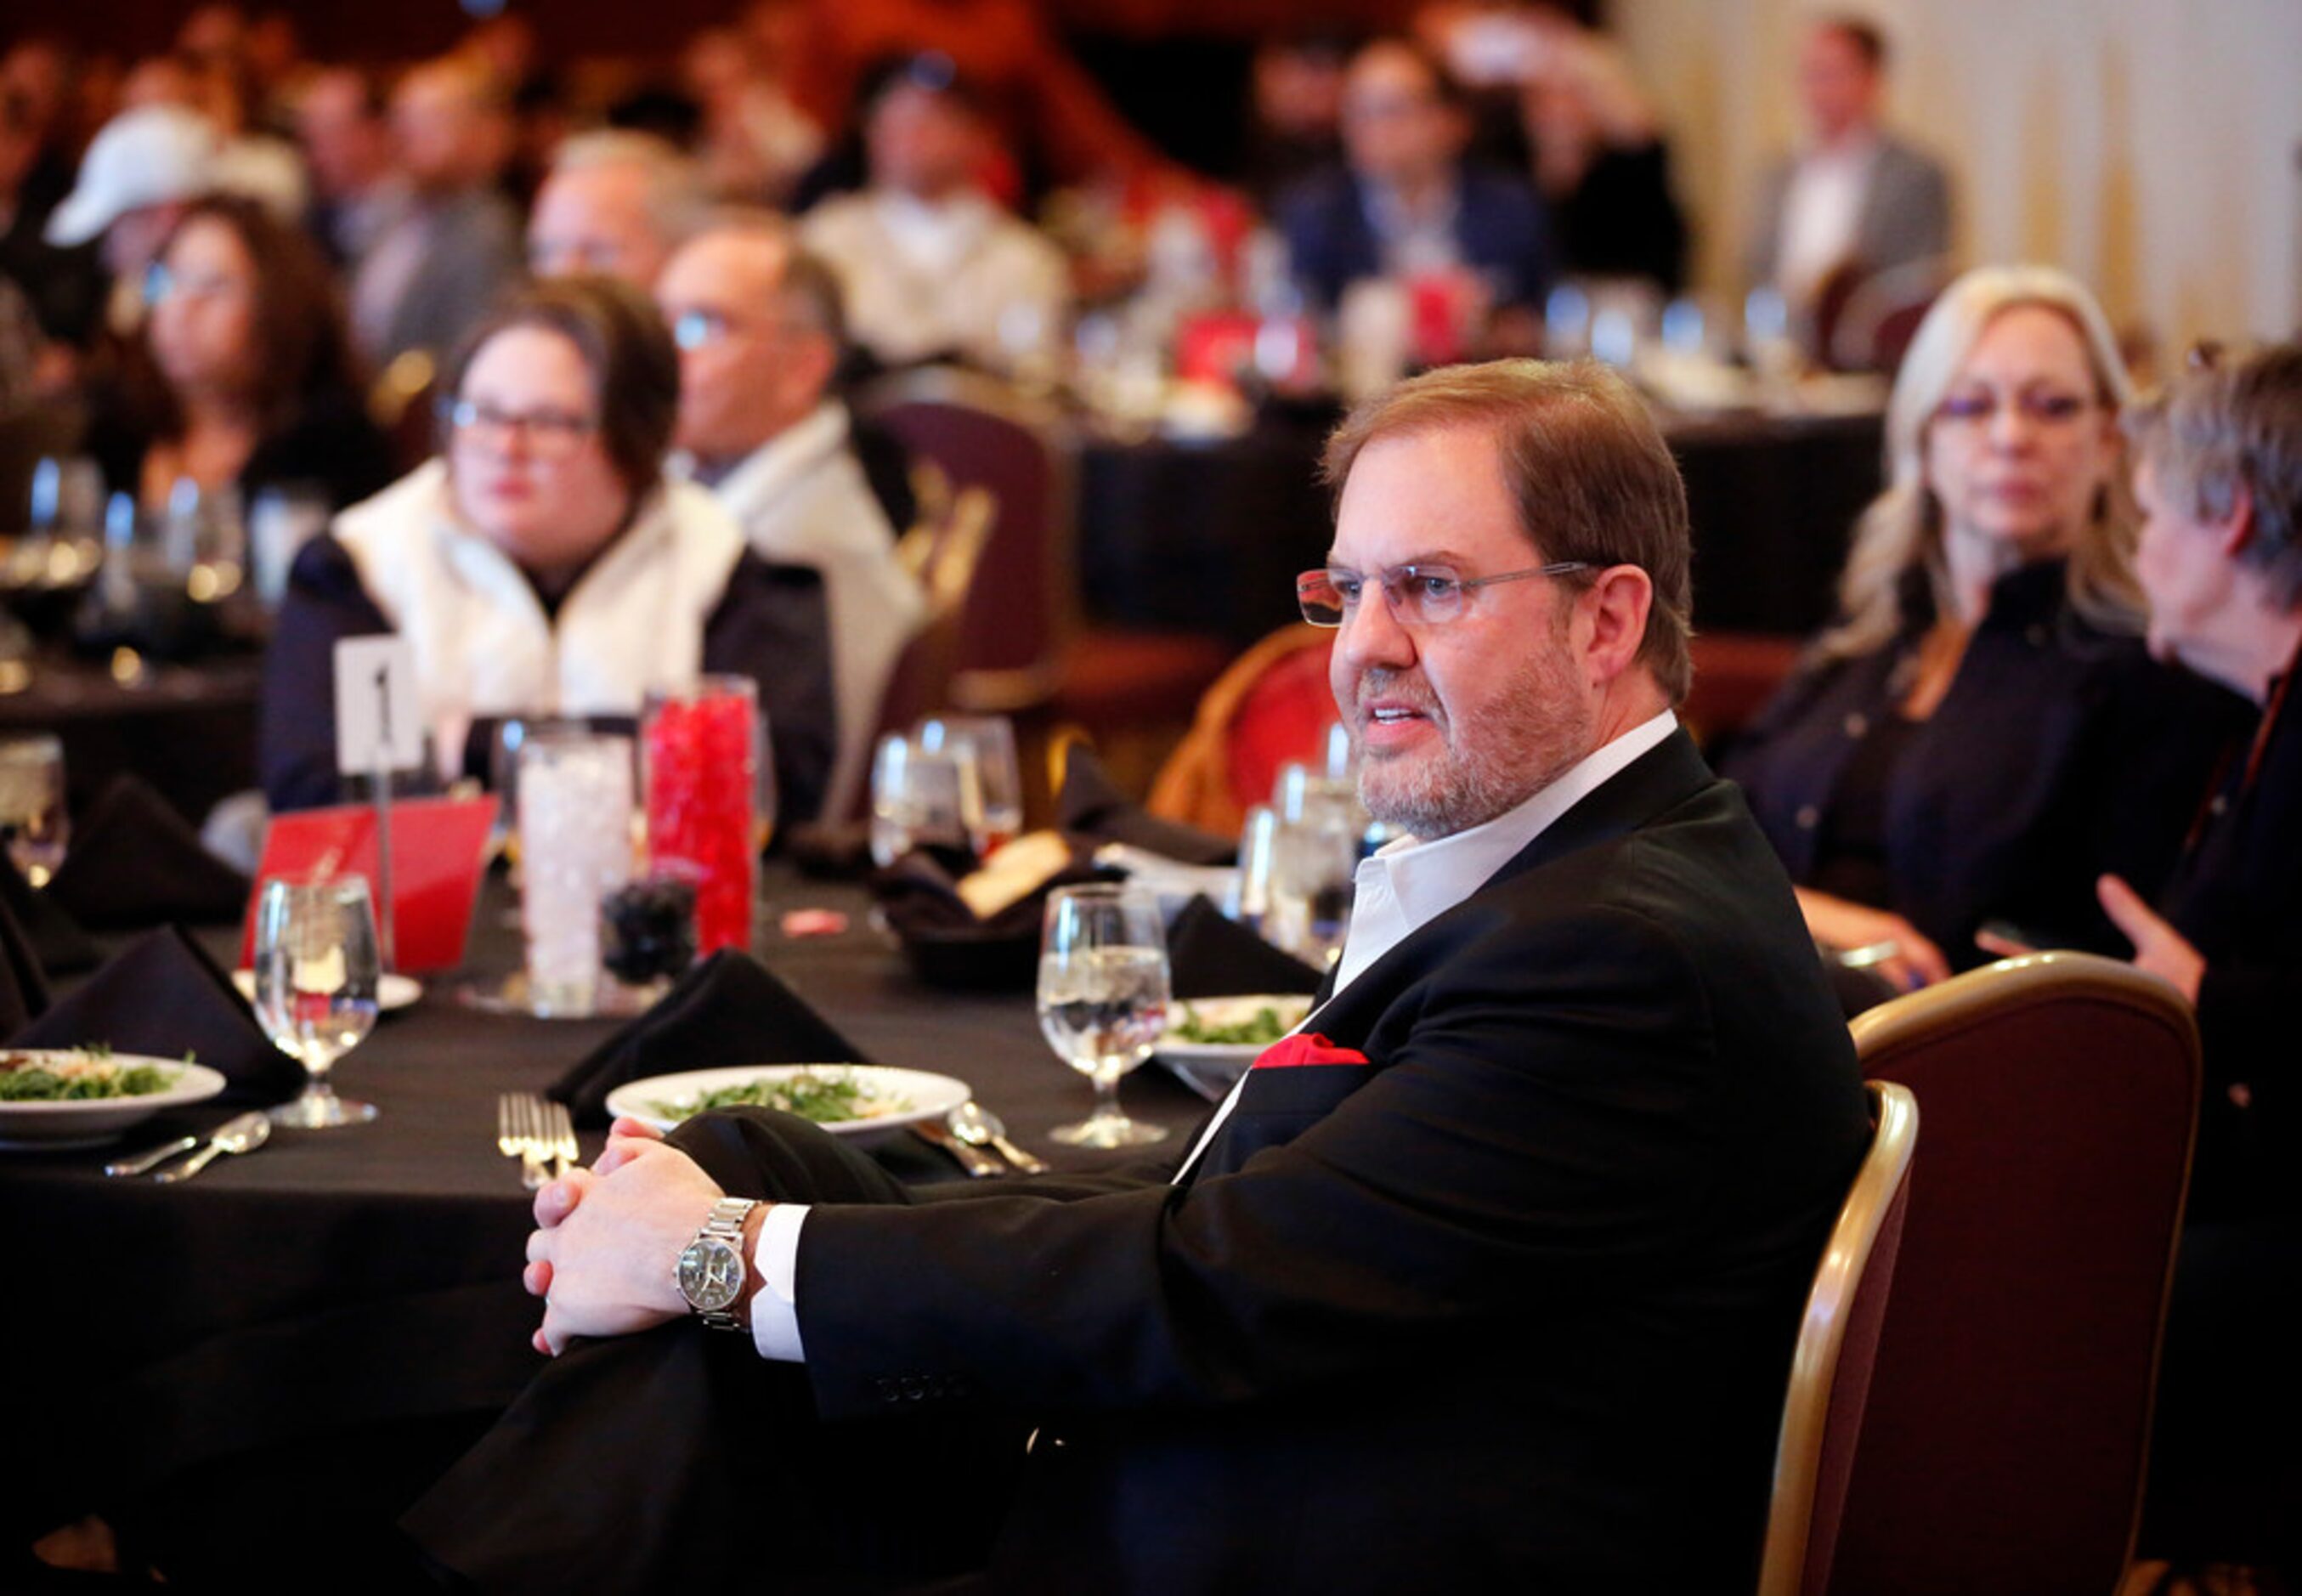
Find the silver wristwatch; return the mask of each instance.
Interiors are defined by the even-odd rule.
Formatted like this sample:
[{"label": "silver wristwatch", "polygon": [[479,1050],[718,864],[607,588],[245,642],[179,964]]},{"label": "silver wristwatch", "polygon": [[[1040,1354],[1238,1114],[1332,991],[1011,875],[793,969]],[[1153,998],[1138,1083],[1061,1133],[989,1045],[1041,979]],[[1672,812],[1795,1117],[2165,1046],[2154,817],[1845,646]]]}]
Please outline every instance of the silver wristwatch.
[{"label": "silver wristwatch", "polygon": [[750,1199],[725,1198],[715,1204],[705,1223],[678,1257],[673,1281],[687,1303],[707,1327],[738,1331],[746,1328],[731,1310],[741,1298],[748,1273],[743,1256],[743,1229],[749,1212],[760,1204]]}]

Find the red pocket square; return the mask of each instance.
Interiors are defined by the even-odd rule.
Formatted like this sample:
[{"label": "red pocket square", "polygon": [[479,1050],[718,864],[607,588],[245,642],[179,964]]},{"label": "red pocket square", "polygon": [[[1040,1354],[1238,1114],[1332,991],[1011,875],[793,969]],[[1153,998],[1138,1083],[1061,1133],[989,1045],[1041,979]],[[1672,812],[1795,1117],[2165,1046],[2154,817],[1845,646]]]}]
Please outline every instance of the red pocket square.
[{"label": "red pocket square", "polygon": [[1283,1038],[1261,1054],[1251,1067],[1260,1069],[1312,1065],[1367,1065],[1370,1062],[1366,1055],[1356,1050],[1340,1047],[1323,1036],[1310,1033],[1298,1033]]}]

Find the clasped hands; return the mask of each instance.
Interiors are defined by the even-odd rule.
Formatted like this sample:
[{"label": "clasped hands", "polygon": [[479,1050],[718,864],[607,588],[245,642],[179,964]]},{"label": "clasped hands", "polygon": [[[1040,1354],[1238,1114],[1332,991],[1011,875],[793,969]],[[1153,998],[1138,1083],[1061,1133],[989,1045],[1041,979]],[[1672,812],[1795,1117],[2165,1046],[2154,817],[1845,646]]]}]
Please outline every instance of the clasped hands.
[{"label": "clasped hands", "polygon": [[606,1149],[589,1169],[578,1167],[548,1183],[535,1196],[533,1210],[537,1229],[529,1236],[522,1284],[545,1303],[543,1317],[532,1340],[537,1350],[557,1357],[574,1337],[600,1338],[634,1333],[682,1316],[689,1310],[672,1277],[676,1260],[725,1192],[686,1155],[665,1143],[658,1131],[636,1121],[621,1117],[613,1123]]}]

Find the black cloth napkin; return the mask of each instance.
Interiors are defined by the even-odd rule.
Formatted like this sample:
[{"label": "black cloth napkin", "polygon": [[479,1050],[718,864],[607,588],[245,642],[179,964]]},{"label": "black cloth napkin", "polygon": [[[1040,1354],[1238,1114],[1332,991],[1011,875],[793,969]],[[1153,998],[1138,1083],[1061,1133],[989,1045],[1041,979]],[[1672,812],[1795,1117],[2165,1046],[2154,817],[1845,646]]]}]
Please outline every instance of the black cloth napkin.
[{"label": "black cloth napkin", "polygon": [[979,920],[957,892],[956,863],[916,849],[870,878],[870,886],[918,976],[930,985],[973,989],[1029,991],[1035,984],[1046,899],[1054,887],[1122,878],[1118,872],[1097,869],[1088,856],[1075,853],[1069,864],[1029,894],[989,918]]},{"label": "black cloth napkin", "polygon": [[30,886],[12,861],[0,853],[0,898],[25,937],[44,974],[52,977],[95,969],[102,961],[101,952],[76,920],[45,893]]},{"label": "black cloth napkin", "polygon": [[242,916],[252,885],[248,878],[208,853],[191,827],[156,790],[136,777],[122,774],[107,785],[76,833],[72,847],[47,888],[55,901],[85,925],[99,928],[132,928],[174,921],[204,924],[234,922]]},{"label": "black cloth napkin", "polygon": [[606,1097],[615,1088],[634,1080],[685,1071],[758,1064],[871,1062],[753,957],[736,949],[723,949],[693,968],[651,1009],[612,1035],[560,1079],[548,1094],[568,1105],[576,1122],[590,1128],[607,1125]]},{"label": "black cloth napkin", "polygon": [[1192,897],[1171,927],[1168,938],[1172,995],[1179,1000],[1264,994],[1313,994],[1320,988],[1320,972],[1270,943],[1250,928],[1225,917],[1211,900],[1203,895]]},{"label": "black cloth napkin", "polygon": [[117,1052],[174,1059],[189,1054],[228,1079],[225,1102],[279,1102],[298,1095],[306,1079],[301,1067],[271,1043],[227,976],[180,928],[167,925],[139,937],[89,979],[10,1039],[21,1047],[71,1047],[103,1043]]},{"label": "black cloth napkin", "polygon": [[1062,791],[1057,799],[1057,824],[1061,830],[1102,842],[1124,843],[1183,863],[1220,866],[1235,861],[1236,841],[1151,815],[1117,787],[1093,752],[1074,747],[1068,759]]}]

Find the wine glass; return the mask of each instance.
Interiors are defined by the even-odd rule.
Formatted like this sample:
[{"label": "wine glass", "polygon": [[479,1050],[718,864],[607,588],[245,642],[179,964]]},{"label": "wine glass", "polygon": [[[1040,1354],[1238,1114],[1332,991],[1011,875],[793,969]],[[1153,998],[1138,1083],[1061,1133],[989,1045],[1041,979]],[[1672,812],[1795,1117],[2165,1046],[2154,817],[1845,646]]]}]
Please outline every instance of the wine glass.
[{"label": "wine glass", "polygon": [[1036,1000],[1041,1028],[1055,1054],[1092,1079],[1096,1099],[1088,1119],[1049,1132],[1058,1142],[1111,1149],[1155,1141],[1167,1134],[1164,1128],[1130,1120],[1118,1105],[1119,1078],[1146,1061],[1166,1025],[1170,978],[1163,925],[1155,897],[1138,887],[1088,885],[1055,890],[1046,906]]},{"label": "wine glass", "polygon": [[972,851],[965,823],[964,777],[958,754],[952,750],[930,751],[918,735],[890,735],[882,738],[875,753],[871,786],[871,851],[875,863],[885,869],[915,847],[939,848],[962,853]]},{"label": "wine glass", "polygon": [[51,734],[0,742],[0,837],[11,860],[33,887],[45,886],[63,861],[69,836],[63,749],[60,739]]},{"label": "wine glass", "polygon": [[1021,832],[1022,820],[1021,781],[1012,722],[1003,716],[946,716],[923,720],[918,730],[919,745],[928,752],[951,752],[959,760],[962,810],[972,851],[980,858],[988,856]]},{"label": "wine glass", "polygon": [[325,1079],[331,1065],[368,1035],[376,1020],[379,967],[375,924],[365,878],[349,877],[310,881],[268,879],[259,899],[254,954],[256,1014],[273,1044],[303,1064],[308,1078],[302,1096],[269,1112],[274,1124],[304,1129],[326,1129],[373,1120],[378,1112],[373,1105],[338,1098]]}]

